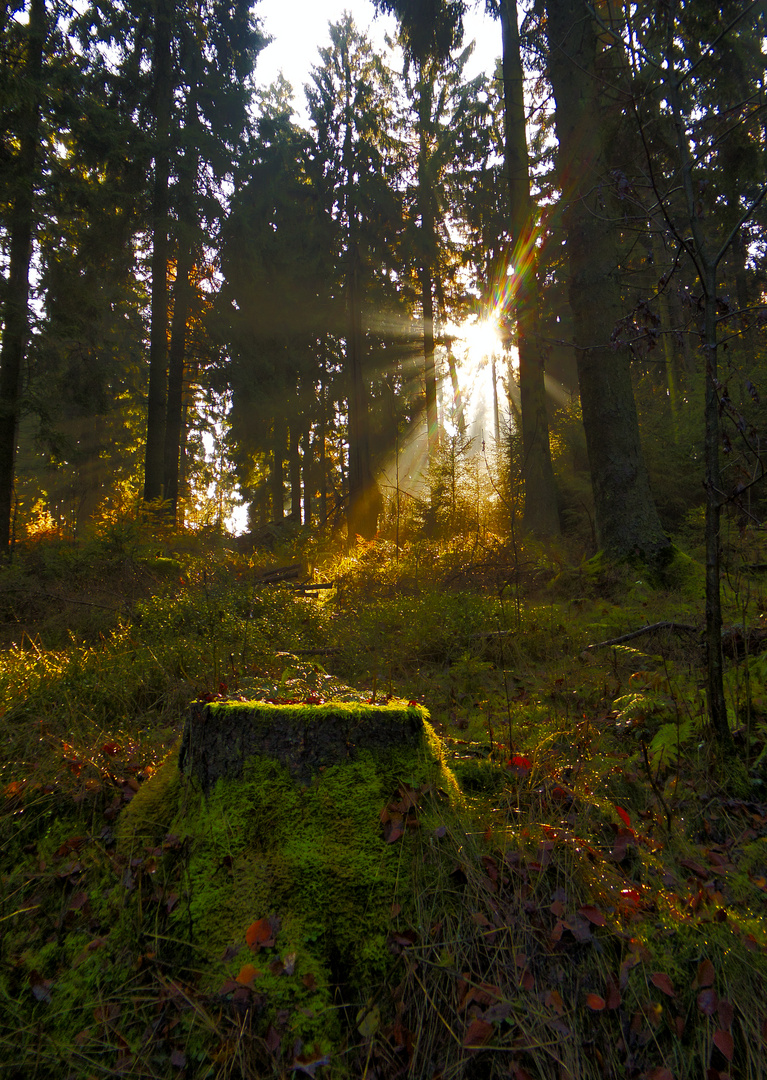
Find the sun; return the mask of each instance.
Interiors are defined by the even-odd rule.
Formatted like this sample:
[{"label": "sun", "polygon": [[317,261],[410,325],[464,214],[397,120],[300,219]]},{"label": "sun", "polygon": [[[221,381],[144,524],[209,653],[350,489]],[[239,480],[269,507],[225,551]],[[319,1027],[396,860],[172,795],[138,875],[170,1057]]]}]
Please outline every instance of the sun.
[{"label": "sun", "polygon": [[500,355],[504,349],[499,325],[493,316],[481,319],[469,320],[457,325],[453,324],[449,327],[449,331],[455,339],[459,351],[464,353],[466,366],[475,369],[482,366],[495,355]]}]

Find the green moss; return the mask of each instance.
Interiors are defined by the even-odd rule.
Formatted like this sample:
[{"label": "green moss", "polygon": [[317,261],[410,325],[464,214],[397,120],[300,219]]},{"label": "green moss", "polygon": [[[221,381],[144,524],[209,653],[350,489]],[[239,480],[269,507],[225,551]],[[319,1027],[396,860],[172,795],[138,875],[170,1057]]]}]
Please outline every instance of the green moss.
[{"label": "green moss", "polygon": [[[265,997],[264,1018],[287,1009],[293,1034],[305,1041],[340,1036],[341,1015],[332,1012],[338,993],[347,1004],[364,1003],[371,986],[381,985],[394,961],[389,946],[391,908],[401,873],[408,873],[418,845],[412,827],[396,843],[386,844],[381,831],[380,812],[398,797],[399,784],[420,791],[418,812],[409,816],[422,830],[433,829],[438,820],[440,799],[458,798],[456,781],[445,765],[442,744],[427,721],[419,746],[392,746],[384,751],[360,750],[354,758],[320,770],[307,785],[298,785],[285,767],[271,758],[255,756],[245,763],[242,778],[220,780],[206,797],[195,780],[180,775],[176,755],[171,756],[124,810],[118,829],[118,849],[132,855],[170,833],[183,837],[182,895],[155,947],[172,969],[195,968],[200,989],[213,994],[250,963],[261,973],[253,979],[252,992]],[[253,955],[244,940],[252,923],[270,916],[280,921],[274,945]],[[358,704],[345,706],[356,714]]]}]

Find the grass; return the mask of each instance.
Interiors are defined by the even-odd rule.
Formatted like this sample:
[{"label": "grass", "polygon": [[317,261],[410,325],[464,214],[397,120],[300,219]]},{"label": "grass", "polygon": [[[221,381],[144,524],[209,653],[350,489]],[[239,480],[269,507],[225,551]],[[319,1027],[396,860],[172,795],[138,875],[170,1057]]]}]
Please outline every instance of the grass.
[{"label": "grass", "polygon": [[[522,547],[515,562],[500,540],[434,552],[369,545],[317,571],[337,584],[317,601],[257,580],[272,556],[247,560],[223,546],[177,553],[168,537],[159,560],[148,539],[131,530],[129,548],[115,532],[83,548],[39,544],[0,576],[5,648],[0,666],[4,758],[0,762],[0,1077],[20,1077],[353,1077],[681,1078],[767,1075],[767,1012],[765,1008],[767,859],[765,664],[758,654],[729,663],[726,690],[740,761],[721,762],[707,739],[699,638],[667,629],[602,649],[599,643],[656,621],[702,625],[702,603],[688,567],[669,588],[625,568],[568,563],[565,552]],[[256,953],[251,978],[239,951],[213,963],[187,921],[204,881],[225,897],[239,858],[258,881],[258,859],[232,838],[206,850],[204,837],[168,825],[130,852],[120,838],[126,808],[151,780],[179,737],[191,700],[259,696],[292,700],[343,695],[349,685],[365,700],[416,700],[428,709],[461,792],[458,801],[415,795],[391,844],[379,829],[400,796],[371,809],[367,849],[391,865],[369,904],[377,977],[361,984],[329,950],[326,913],[304,923],[295,961],[287,927],[298,924],[285,899],[276,943]],[[726,619],[757,628],[767,604],[761,583],[737,572],[725,584]],[[222,993],[218,968],[234,983]],[[321,785],[311,797],[327,807]]]}]

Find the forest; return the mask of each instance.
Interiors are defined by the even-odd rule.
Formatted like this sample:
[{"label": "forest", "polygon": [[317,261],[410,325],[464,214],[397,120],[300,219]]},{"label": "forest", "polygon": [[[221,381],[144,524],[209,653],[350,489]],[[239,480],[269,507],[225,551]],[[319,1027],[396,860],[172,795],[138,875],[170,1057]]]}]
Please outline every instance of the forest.
[{"label": "forest", "polygon": [[268,42],[256,0],[9,0],[0,16],[0,1076],[11,1080],[344,1078],[440,1080],[767,1080],[767,547],[764,533],[767,345],[767,15],[762,0],[478,0],[498,25],[497,61],[471,77],[466,0],[372,0],[398,31],[381,47],[348,10],[318,44],[302,107],[286,79],[259,86],[259,54]]}]

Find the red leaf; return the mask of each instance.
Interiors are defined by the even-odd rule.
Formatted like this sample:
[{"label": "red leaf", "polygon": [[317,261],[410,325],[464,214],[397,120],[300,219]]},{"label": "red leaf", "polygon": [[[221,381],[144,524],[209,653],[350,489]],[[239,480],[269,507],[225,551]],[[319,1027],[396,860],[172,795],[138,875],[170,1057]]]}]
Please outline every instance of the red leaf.
[{"label": "red leaf", "polygon": [[621,807],[616,805],[615,808],[616,811],[623,822],[628,829],[632,829],[631,819],[628,813],[625,809]]},{"label": "red leaf", "polygon": [[613,976],[608,976],[607,980],[606,999],[606,1007],[611,1010],[619,1008],[622,999],[621,994],[616,981]]},{"label": "red leaf", "polygon": [[651,977],[651,983],[669,997],[675,998],[676,994],[670,979],[668,975],[664,973],[654,973]]},{"label": "red leaf", "polygon": [[101,749],[103,754],[107,756],[114,756],[119,753],[121,748],[116,742],[111,741],[104,744]]},{"label": "red leaf", "polygon": [[494,1026],[479,1018],[475,1018],[472,1022],[466,1032],[463,1042],[464,1048],[469,1048],[482,1046],[488,1043],[494,1032]]},{"label": "red leaf", "polygon": [[731,1034],[723,1029],[718,1029],[713,1036],[713,1041],[715,1045],[728,1061],[732,1061],[734,1050],[734,1042]]},{"label": "red leaf", "polygon": [[532,768],[532,762],[526,755],[513,755],[506,763],[506,768],[512,771],[521,778],[525,778],[530,772]]},{"label": "red leaf", "polygon": [[718,1009],[718,1014],[721,1027],[727,1031],[731,1030],[732,1023],[734,1016],[734,1009],[731,1003],[727,1000],[719,1000]]},{"label": "red leaf", "polygon": [[594,993],[588,993],[586,1000],[586,1004],[588,1008],[594,1011],[600,1011],[604,1010],[606,1006],[606,1002],[604,998]]},{"label": "red leaf", "polygon": [[594,925],[599,927],[604,926],[606,921],[604,915],[599,908],[593,905],[584,905],[578,909],[580,915],[581,915]]},{"label": "red leaf", "polygon": [[691,859],[681,859],[680,864],[705,881],[710,876],[710,872],[700,864]]},{"label": "red leaf", "polygon": [[620,900],[621,904],[625,909],[632,910],[637,910],[641,903],[641,894],[638,890],[626,888],[620,891]]}]

